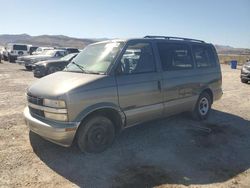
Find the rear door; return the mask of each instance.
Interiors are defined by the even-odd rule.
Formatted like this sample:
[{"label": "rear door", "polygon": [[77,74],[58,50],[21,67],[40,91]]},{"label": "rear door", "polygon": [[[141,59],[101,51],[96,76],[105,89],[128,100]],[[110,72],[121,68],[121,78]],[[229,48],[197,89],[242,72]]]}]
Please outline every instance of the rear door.
[{"label": "rear door", "polygon": [[200,86],[199,90],[196,92],[201,92],[204,88],[208,88],[212,91],[214,99],[216,99],[217,95],[221,97],[222,89],[222,78],[221,73],[220,66],[216,52],[213,46],[209,44],[193,44],[192,47],[194,58],[196,65],[196,72],[197,80],[199,80]]},{"label": "rear door", "polygon": [[164,101],[164,115],[170,115],[185,111],[192,109],[198,97],[195,91],[198,86],[197,79],[194,73],[195,69],[193,58],[191,51],[191,47],[187,43],[177,42],[176,43],[172,42],[161,42],[157,44],[163,72],[163,79]]},{"label": "rear door", "polygon": [[151,43],[147,42],[129,42],[125,51],[120,60],[118,68],[118,73],[116,77],[119,99],[119,104],[121,108],[125,113],[126,117],[126,121],[128,126],[153,119],[161,117],[163,112],[163,94],[160,87],[161,75],[156,69],[155,59],[152,48]]}]

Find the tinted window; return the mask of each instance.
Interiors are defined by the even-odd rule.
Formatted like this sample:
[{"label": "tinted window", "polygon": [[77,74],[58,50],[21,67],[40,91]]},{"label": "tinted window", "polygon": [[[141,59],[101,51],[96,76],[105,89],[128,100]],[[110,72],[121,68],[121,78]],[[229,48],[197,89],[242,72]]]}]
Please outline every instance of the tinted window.
[{"label": "tinted window", "polygon": [[73,49],[67,49],[68,53],[78,53],[80,51],[77,49],[71,48]]},{"label": "tinted window", "polygon": [[135,43],[137,44],[129,45],[127,48],[121,59],[120,73],[121,72],[125,74],[129,74],[144,73],[151,72],[155,71],[155,67],[154,58],[151,46],[149,43]]},{"label": "tinted window", "polygon": [[57,53],[56,51],[55,57],[62,57],[66,54],[65,53],[64,51],[58,51]]},{"label": "tinted window", "polygon": [[30,53],[35,52],[33,51],[37,51],[35,50],[39,47],[30,47]]},{"label": "tinted window", "polygon": [[174,70],[180,70],[193,68],[193,63],[191,53],[188,45],[182,44],[176,44],[162,43],[158,43],[158,49],[162,65],[163,70],[169,71]]},{"label": "tinted window", "polygon": [[20,50],[27,51],[27,46],[25,45],[13,45],[13,50]]},{"label": "tinted window", "polygon": [[216,59],[213,50],[212,51],[211,47],[198,45],[193,45],[193,49],[194,57],[196,62],[196,66],[199,68],[203,68],[212,67],[216,65]]}]

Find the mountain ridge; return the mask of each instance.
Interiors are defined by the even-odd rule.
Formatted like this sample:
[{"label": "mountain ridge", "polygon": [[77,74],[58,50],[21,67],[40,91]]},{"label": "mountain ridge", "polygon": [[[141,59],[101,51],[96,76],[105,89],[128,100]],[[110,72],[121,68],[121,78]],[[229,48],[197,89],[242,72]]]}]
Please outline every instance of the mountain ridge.
[{"label": "mountain ridge", "polygon": [[[98,39],[90,38],[81,38],[71,37],[64,35],[51,35],[45,34],[36,36],[32,36],[28,34],[24,33],[22,34],[0,34],[0,45],[4,46],[8,43],[20,43],[31,44],[37,46],[48,46],[69,47],[74,47],[82,49],[83,48],[91,43],[103,40],[107,40],[109,38],[102,38]],[[231,46],[225,45],[221,45],[215,44],[214,46],[219,54],[227,54],[246,55],[250,55],[250,49],[246,48],[235,48]]]}]

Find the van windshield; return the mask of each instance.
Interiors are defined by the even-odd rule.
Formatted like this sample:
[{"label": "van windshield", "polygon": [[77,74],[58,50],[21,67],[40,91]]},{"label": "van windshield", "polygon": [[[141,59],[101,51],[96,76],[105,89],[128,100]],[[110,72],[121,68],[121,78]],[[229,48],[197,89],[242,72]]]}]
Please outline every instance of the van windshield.
[{"label": "van windshield", "polygon": [[103,43],[98,43],[87,46],[83,51],[78,54],[75,58],[63,71],[79,72],[100,74],[104,74],[113,63],[116,56],[122,47],[124,43],[120,42],[101,42]]}]

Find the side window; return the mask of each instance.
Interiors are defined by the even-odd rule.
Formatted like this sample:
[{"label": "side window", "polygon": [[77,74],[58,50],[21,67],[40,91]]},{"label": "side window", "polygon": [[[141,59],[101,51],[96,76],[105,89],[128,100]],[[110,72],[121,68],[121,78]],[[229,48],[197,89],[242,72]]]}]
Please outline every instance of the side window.
[{"label": "side window", "polygon": [[206,46],[197,45],[193,45],[193,50],[194,56],[196,63],[197,68],[203,68],[214,67],[216,64],[216,59],[214,55],[214,53],[210,47]]},{"label": "side window", "polygon": [[56,51],[55,57],[63,57],[65,54],[66,53],[62,51],[58,51],[57,53]]},{"label": "side window", "polygon": [[122,74],[134,74],[141,73],[154,72],[155,70],[155,65],[154,58],[151,46],[149,43],[135,43],[137,44],[129,45],[127,48],[121,59],[121,66],[119,67]]},{"label": "side window", "polygon": [[193,63],[190,49],[188,45],[182,44],[176,44],[162,43],[158,43],[158,49],[162,65],[162,69],[165,71],[182,70],[191,69],[194,67],[194,63]]}]

